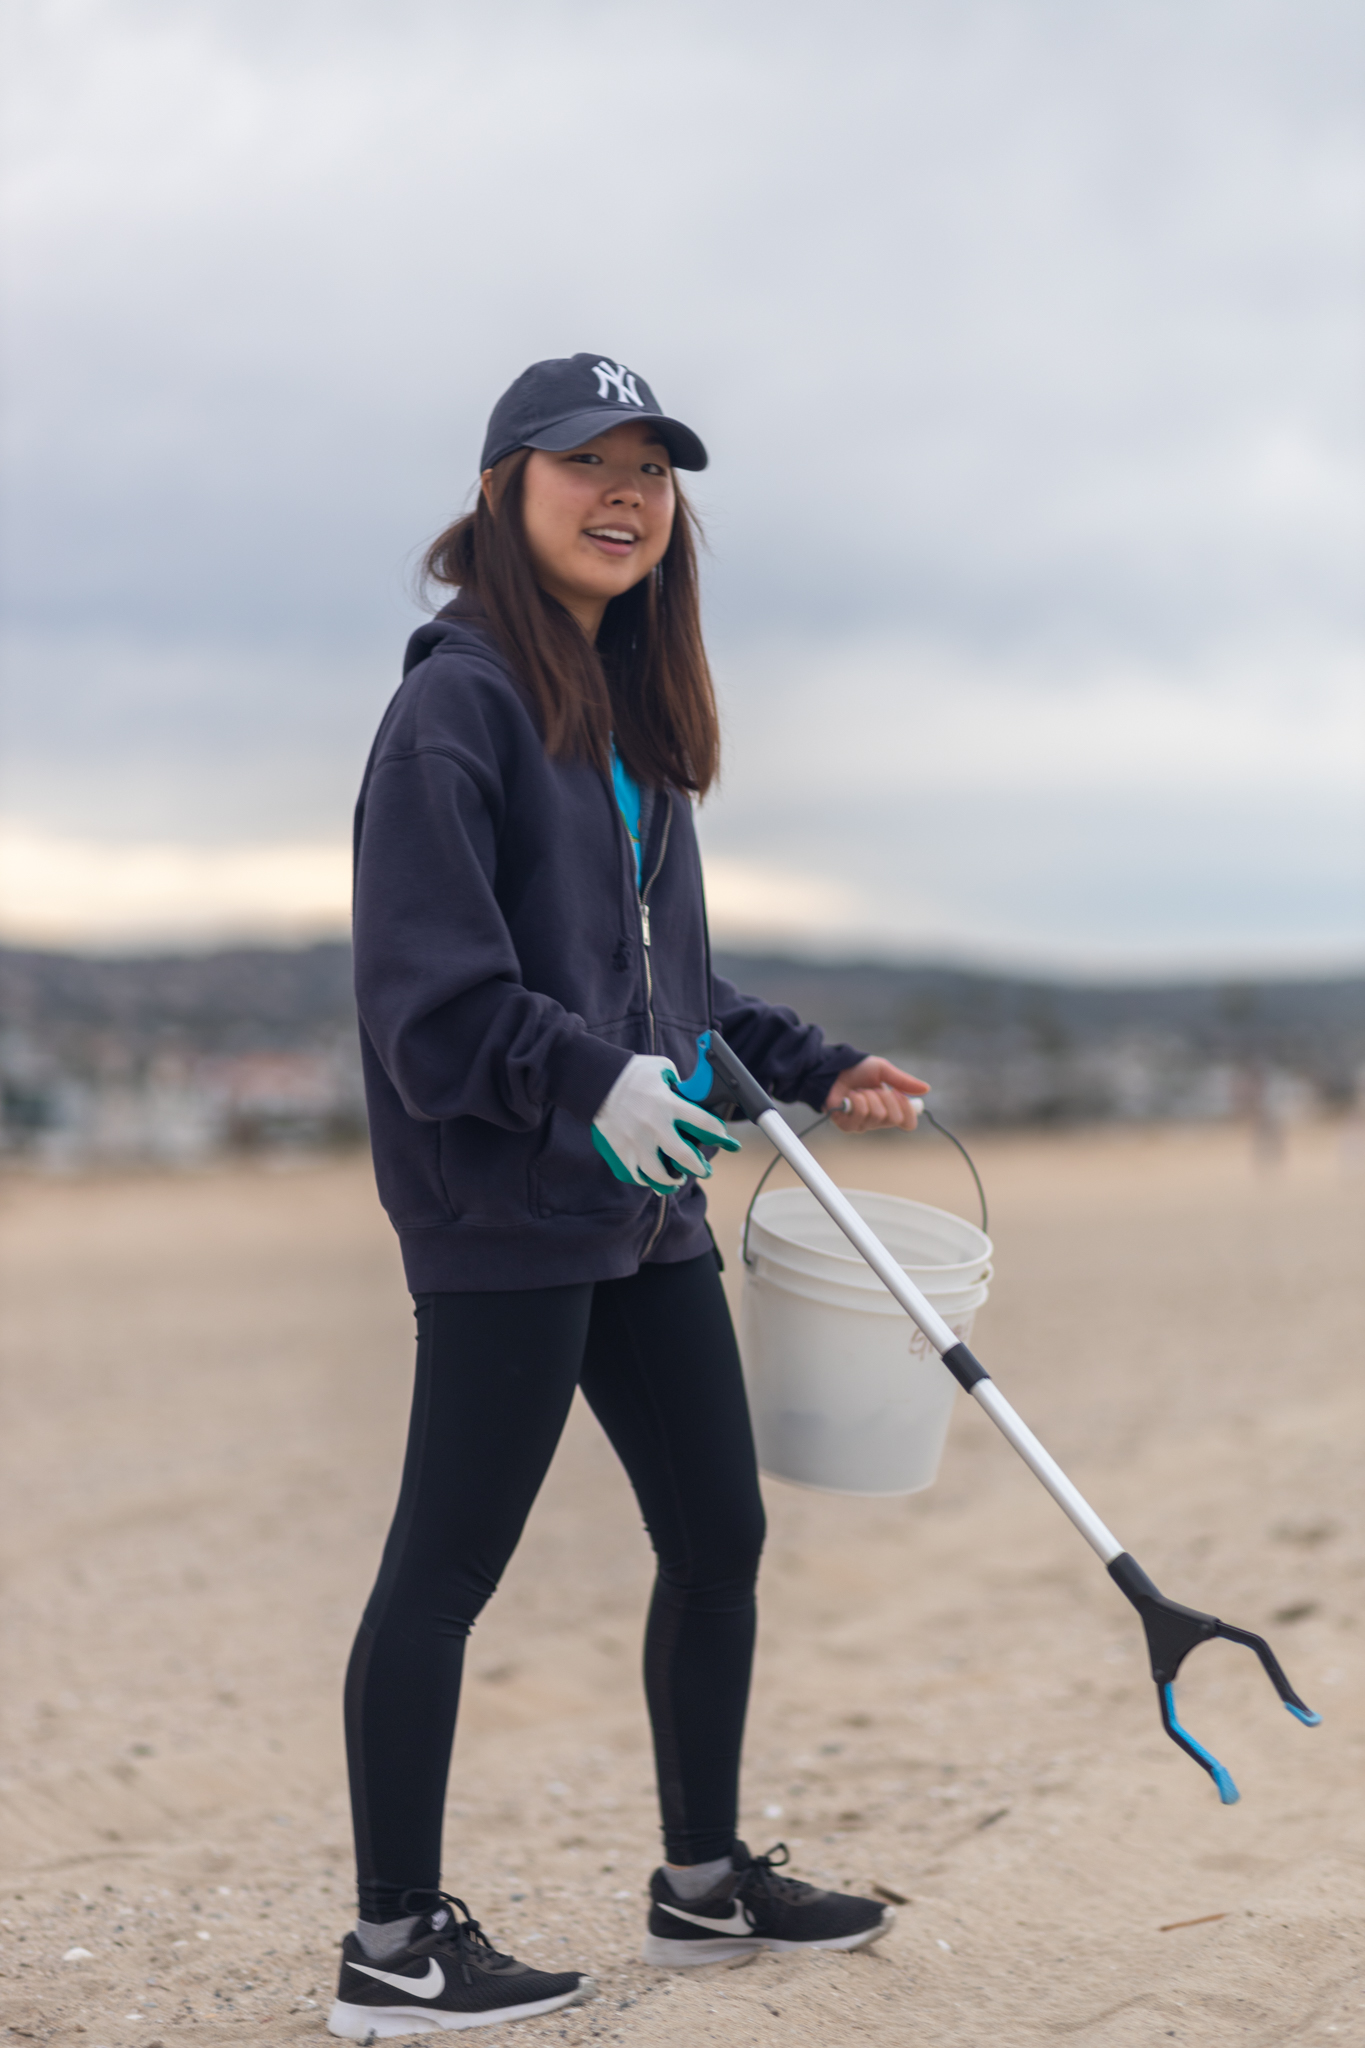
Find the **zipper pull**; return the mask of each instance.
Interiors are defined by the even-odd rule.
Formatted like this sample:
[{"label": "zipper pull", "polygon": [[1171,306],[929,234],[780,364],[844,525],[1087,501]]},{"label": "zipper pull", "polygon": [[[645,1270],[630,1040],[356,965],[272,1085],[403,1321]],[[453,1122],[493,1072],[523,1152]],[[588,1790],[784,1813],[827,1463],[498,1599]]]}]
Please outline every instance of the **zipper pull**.
[{"label": "zipper pull", "polygon": [[640,912],[643,942],[646,947],[650,947],[651,941],[650,910],[648,903],[642,900],[640,906]]}]

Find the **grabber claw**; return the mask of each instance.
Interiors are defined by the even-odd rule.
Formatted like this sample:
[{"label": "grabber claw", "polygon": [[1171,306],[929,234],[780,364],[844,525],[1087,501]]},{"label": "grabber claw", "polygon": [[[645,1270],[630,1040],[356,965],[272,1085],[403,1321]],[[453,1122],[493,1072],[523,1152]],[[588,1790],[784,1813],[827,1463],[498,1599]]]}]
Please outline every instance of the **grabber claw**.
[{"label": "grabber claw", "polygon": [[1173,1692],[1175,1678],[1188,1652],[1202,1643],[1218,1637],[1254,1649],[1286,1709],[1307,1726],[1319,1725],[1321,1716],[1309,1709],[1294,1691],[1268,1643],[1261,1637],[1164,1597],[1129,1553],[1122,1552],[1108,1563],[1108,1572],[1141,1616],[1147,1641],[1153,1678],[1157,1686],[1162,1722],[1171,1739],[1211,1775],[1224,1804],[1234,1804],[1241,1796],[1227,1768],[1184,1729],[1176,1717]]}]

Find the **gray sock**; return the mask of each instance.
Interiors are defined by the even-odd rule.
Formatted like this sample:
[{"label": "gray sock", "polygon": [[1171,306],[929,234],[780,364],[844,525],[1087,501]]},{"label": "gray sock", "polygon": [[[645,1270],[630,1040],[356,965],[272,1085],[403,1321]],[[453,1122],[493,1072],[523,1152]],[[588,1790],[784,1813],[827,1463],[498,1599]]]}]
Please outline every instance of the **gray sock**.
[{"label": "gray sock", "polygon": [[422,1915],[412,1915],[396,1920],[379,1923],[370,1923],[357,1919],[355,1931],[360,1945],[371,1961],[381,1962],[395,1955],[408,1945]]},{"label": "gray sock", "polygon": [[732,1856],[727,1855],[714,1860],[690,1866],[674,1866],[665,1862],[663,1868],[671,1890],[681,1899],[696,1900],[708,1894],[733,1868]]}]

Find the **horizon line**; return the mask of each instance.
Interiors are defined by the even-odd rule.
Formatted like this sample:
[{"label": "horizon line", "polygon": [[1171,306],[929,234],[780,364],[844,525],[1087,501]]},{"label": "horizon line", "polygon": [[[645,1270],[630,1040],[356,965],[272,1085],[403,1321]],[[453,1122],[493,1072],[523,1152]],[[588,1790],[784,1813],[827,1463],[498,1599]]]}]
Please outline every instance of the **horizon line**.
[{"label": "horizon line", "polygon": [[[1054,956],[1011,957],[987,949],[933,947],[920,951],[869,944],[854,950],[793,942],[789,936],[738,940],[712,936],[715,954],[821,971],[941,972],[980,978],[1079,987],[1204,987],[1365,982],[1365,952],[1312,962],[1234,956],[1202,968],[1172,959],[1147,963],[1130,960],[1063,961]],[[325,947],[350,948],[349,933],[321,930],[286,933],[255,932],[206,934],[198,940],[184,934],[159,940],[143,936],[105,943],[36,942],[0,934],[0,956],[24,956],[107,965],[203,960],[231,955],[304,953]]]}]

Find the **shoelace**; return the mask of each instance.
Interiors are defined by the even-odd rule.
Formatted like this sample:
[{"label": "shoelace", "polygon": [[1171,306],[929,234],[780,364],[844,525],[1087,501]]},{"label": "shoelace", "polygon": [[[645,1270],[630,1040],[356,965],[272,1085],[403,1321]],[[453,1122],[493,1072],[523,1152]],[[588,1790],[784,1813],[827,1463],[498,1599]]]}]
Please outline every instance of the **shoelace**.
[{"label": "shoelace", "polygon": [[[438,1938],[433,1946],[452,1949],[459,1962],[465,1984],[473,1983],[470,1966],[471,1959],[486,1971],[498,1970],[511,1964],[515,1959],[496,1949],[472,1915],[464,1901],[455,1896],[439,1891],[415,1890],[404,1894],[401,1902],[405,1910],[421,1910],[430,1912],[433,1920],[442,1905],[457,1909],[462,1918],[457,1920],[453,1912],[448,1915],[449,1927],[432,1927]],[[437,1906],[410,1908],[410,1900],[417,1899],[429,1901],[434,1897]]]},{"label": "shoelace", "polygon": [[786,1843],[780,1842],[763,1855],[751,1857],[740,1873],[734,1896],[739,1900],[750,1925],[754,1924],[752,1906],[744,1894],[751,1889],[760,1892],[764,1897],[796,1904],[803,1895],[815,1889],[801,1880],[779,1876],[779,1869],[791,1860]]}]

